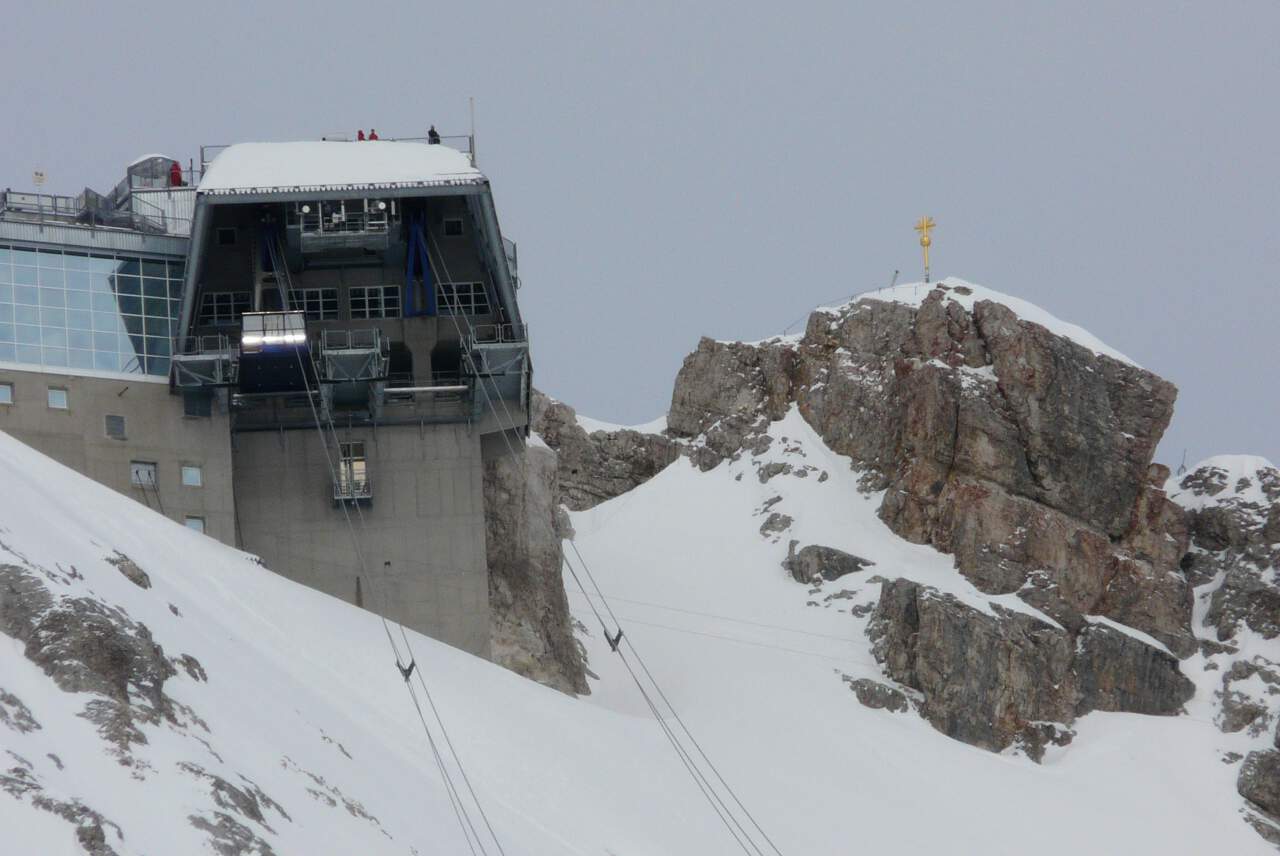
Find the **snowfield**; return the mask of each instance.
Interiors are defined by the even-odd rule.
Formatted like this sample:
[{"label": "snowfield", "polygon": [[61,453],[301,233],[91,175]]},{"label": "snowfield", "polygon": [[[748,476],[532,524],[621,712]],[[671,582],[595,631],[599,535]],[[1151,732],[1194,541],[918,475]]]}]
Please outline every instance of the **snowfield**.
[{"label": "snowfield", "polygon": [[[1205,677],[1186,717],[1094,713],[1078,721],[1076,742],[1036,764],[1017,754],[994,754],[945,738],[917,716],[860,706],[843,677],[880,677],[854,606],[875,602],[879,576],[919,579],[981,606],[993,600],[1028,612],[1020,600],[984,597],[951,568],[951,558],[893,536],[874,515],[880,497],[857,492],[855,475],[794,412],[773,427],[773,450],[701,473],[682,459],[632,492],[572,517],[578,547],[634,643],[687,724],[782,852],[789,856],[849,853],[1269,853],[1272,849],[1240,819],[1234,768],[1220,759],[1246,739],[1216,730]],[[227,811],[208,782],[183,763],[268,796],[260,821],[237,817],[264,846],[251,852],[290,854],[464,854],[469,852],[377,616],[275,576],[246,555],[181,527],[0,434],[0,563],[58,571],[57,597],[95,597],[145,624],[169,657],[195,656],[208,681],[180,669],[164,690],[192,713],[179,725],[146,726],[132,766],[121,765],[81,712],[88,696],[63,692],[7,637],[0,638],[0,688],[23,702],[41,727],[25,733],[0,724],[4,769],[25,764],[50,799],[82,801],[108,820],[106,843],[119,854],[210,853],[209,836],[191,823]],[[507,855],[671,856],[739,853],[677,760],[603,635],[571,575],[565,579],[594,674],[591,697],[573,699],[417,634],[407,634],[450,734]],[[0,788],[0,852],[20,855],[78,853],[72,824]],[[780,568],[790,538],[844,549],[876,564],[813,591]],[[150,576],[151,589],[139,588],[105,560],[116,551],[126,554]],[[774,511],[795,518],[790,533],[765,537],[759,526]],[[756,466],[769,461],[790,463],[794,471],[760,483]]]}]

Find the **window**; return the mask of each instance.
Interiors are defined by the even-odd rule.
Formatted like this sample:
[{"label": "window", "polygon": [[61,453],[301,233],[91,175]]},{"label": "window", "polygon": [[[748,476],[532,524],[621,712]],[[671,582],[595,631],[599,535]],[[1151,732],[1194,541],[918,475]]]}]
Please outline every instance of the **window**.
[{"label": "window", "polygon": [[130,479],[132,485],[140,487],[155,487],[157,483],[156,477],[157,467],[156,462],[138,461],[131,461],[130,466]]},{"label": "window", "polygon": [[464,221],[460,218],[445,218],[443,221],[443,234],[447,237],[458,237],[464,235]]},{"label": "window", "polygon": [[203,517],[195,516],[186,516],[184,520],[184,525],[188,528],[203,534],[205,531],[205,520]]},{"label": "window", "polygon": [[181,468],[181,481],[183,486],[190,487],[202,487],[202,468],[198,465],[183,465]]},{"label": "window", "polygon": [[487,293],[484,284],[480,282],[468,283],[437,283],[437,302],[441,312],[447,314],[465,314],[470,315],[487,314],[491,311]]},{"label": "window", "polygon": [[237,231],[235,227],[221,227],[217,229],[217,243],[221,246],[231,246],[236,244],[237,240]]},{"label": "window", "polygon": [[361,442],[340,443],[340,457],[338,479],[335,485],[335,499],[359,499],[371,496],[367,473],[367,462],[365,454],[365,444]]},{"label": "window", "polygon": [[400,286],[373,286],[371,287],[350,287],[351,319],[400,318]]},{"label": "window", "polygon": [[118,373],[168,375],[171,326],[178,317],[184,269],[180,262],[123,254],[78,254],[56,250],[30,250],[0,244],[0,360],[41,366]]},{"label": "window", "polygon": [[58,409],[65,410],[69,408],[68,392],[65,388],[57,387],[49,387],[47,393],[48,407],[52,409]]},{"label": "window", "polygon": [[243,313],[249,311],[251,300],[251,292],[234,292],[207,293],[203,296],[197,319],[197,326],[219,326],[236,324]]},{"label": "window", "polygon": [[122,441],[126,439],[126,421],[124,416],[107,414],[104,418],[104,427],[105,433],[108,438]]},{"label": "window", "polygon": [[307,320],[333,320],[338,318],[338,293],[336,288],[308,288],[290,290],[289,295],[290,310],[303,311]]},{"label": "window", "polygon": [[13,384],[11,383],[5,382],[0,384],[0,404],[6,405],[13,404],[14,400],[13,393]]}]

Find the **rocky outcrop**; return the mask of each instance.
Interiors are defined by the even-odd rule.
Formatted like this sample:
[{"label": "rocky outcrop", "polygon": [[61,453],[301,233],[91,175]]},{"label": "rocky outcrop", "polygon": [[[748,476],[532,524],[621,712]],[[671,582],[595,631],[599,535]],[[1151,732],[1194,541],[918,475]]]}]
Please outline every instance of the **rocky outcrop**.
[{"label": "rocky outcrop", "polygon": [[1207,460],[1179,479],[1170,482],[1168,489],[1186,509],[1192,547],[1184,562],[1187,574],[1200,585],[1221,577],[1221,581],[1213,593],[1204,622],[1215,630],[1218,641],[1231,640],[1243,625],[1268,640],[1280,636],[1280,484],[1280,471],[1264,459],[1250,456],[1223,456]]},{"label": "rocky outcrop", "polygon": [[1175,657],[1108,626],[1088,625],[1077,634],[1024,613],[993,605],[985,611],[917,583],[899,579],[885,583],[868,631],[874,643],[873,652],[892,679],[923,694],[919,713],[946,735],[998,752],[1018,742],[1034,757],[1065,733],[1064,728],[1045,728],[1046,724],[1069,725],[1076,717],[1092,710],[1127,711],[1154,714],[1176,714],[1195,691],[1193,685],[1181,674]]},{"label": "rocky outcrop", "polygon": [[1004,304],[972,298],[969,286],[943,284],[930,291],[918,307],[872,299],[814,313],[798,342],[776,339],[752,345],[703,339],[681,367],[672,400],[668,431],[689,443],[689,456],[704,469],[745,452],[758,454],[771,443],[765,428],[794,405],[833,450],[851,457],[866,490],[885,490],[880,515],[901,537],[953,554],[959,571],[985,593],[1017,593],[1077,633],[1096,614],[1149,633],[1182,657],[1194,652],[1190,588],[1178,565],[1188,540],[1182,513],[1163,493],[1164,470],[1150,461],[1171,415],[1176,389],[1158,376],[1018,317]]},{"label": "rocky outcrop", "polygon": [[531,443],[519,452],[486,460],[484,467],[484,493],[491,618],[491,659],[517,673],[569,693],[588,694],[582,656],[573,634],[562,575],[561,539],[567,536],[567,518],[556,501],[559,496],[557,454],[544,446]]},{"label": "rocky outcrop", "polygon": [[874,565],[871,561],[837,549],[820,545],[808,545],[796,551],[797,542],[793,540],[790,544],[788,557],[781,564],[797,582],[808,583],[818,578],[827,581],[833,581],[841,577]]},{"label": "rocky outcrop", "polygon": [[1237,781],[1237,790],[1244,799],[1266,819],[1251,819],[1259,834],[1273,843],[1280,845],[1280,832],[1274,824],[1280,822],[1280,751],[1271,749],[1252,752],[1246,757]]},{"label": "rocky outcrop", "polygon": [[664,434],[644,433],[630,429],[588,432],[582,428],[572,407],[535,391],[532,406],[532,428],[558,456],[558,483],[557,502],[575,511],[584,510],[628,491],[647,481],[676,459],[680,453],[680,444]]}]

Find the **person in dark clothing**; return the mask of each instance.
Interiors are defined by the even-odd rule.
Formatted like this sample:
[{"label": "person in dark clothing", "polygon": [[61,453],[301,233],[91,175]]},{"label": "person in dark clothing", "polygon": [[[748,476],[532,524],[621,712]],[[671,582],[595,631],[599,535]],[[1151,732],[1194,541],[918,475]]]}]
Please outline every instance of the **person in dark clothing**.
[{"label": "person in dark clothing", "polygon": [[363,129],[359,129],[357,136],[357,141],[365,141],[366,137]]},{"label": "person in dark clothing", "polygon": [[371,128],[370,130],[368,140],[375,141],[379,139],[378,134],[377,136],[376,130]]},{"label": "person in dark clothing", "polygon": [[427,138],[428,144],[440,144],[442,138],[432,124],[428,131]]},{"label": "person in dark clothing", "polygon": [[171,187],[179,187],[183,186],[182,170],[180,164],[176,161],[172,161],[169,172],[169,182]]}]

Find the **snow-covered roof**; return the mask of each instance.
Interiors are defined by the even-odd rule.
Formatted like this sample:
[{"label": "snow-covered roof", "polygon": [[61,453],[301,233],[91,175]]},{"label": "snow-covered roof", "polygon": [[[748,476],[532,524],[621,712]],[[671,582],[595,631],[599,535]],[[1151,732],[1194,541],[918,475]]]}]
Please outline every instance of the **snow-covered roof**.
[{"label": "snow-covered roof", "polygon": [[468,156],[448,146],[384,141],[338,142],[244,143],[233,145],[220,152],[204,173],[198,188],[201,194],[248,194],[345,189],[357,190],[406,188],[483,183],[484,175],[472,165]]},{"label": "snow-covered roof", "polygon": [[970,312],[977,301],[986,300],[1005,305],[1021,319],[1040,325],[1055,334],[1071,340],[1094,352],[1134,366],[1139,366],[1135,361],[1106,344],[1085,329],[1059,319],[1047,311],[1027,301],[954,277],[948,277],[935,284],[909,283],[867,292],[857,296],[854,300],[869,299],[919,306],[932,290],[939,285],[947,286],[946,298],[959,304]]}]

